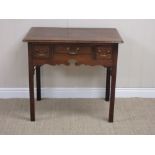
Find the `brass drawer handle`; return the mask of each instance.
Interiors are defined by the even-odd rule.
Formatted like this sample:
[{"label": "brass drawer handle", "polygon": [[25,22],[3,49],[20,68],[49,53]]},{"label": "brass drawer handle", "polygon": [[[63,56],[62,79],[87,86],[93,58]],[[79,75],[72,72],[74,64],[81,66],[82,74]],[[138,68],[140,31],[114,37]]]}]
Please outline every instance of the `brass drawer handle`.
[{"label": "brass drawer handle", "polygon": [[101,57],[107,57],[107,55],[105,54],[100,54]]},{"label": "brass drawer handle", "polygon": [[71,50],[70,47],[67,47],[68,54],[71,55],[77,55],[79,53],[80,49],[80,48],[77,47],[75,50]]},{"label": "brass drawer handle", "polygon": [[36,53],[36,55],[40,57],[47,56],[47,54],[43,53]]},{"label": "brass drawer handle", "polygon": [[107,59],[111,59],[111,54],[100,54],[100,57],[107,58]]},{"label": "brass drawer handle", "polygon": [[111,53],[111,51],[109,50],[103,51],[100,49],[98,49],[98,53],[106,52],[107,53]]}]

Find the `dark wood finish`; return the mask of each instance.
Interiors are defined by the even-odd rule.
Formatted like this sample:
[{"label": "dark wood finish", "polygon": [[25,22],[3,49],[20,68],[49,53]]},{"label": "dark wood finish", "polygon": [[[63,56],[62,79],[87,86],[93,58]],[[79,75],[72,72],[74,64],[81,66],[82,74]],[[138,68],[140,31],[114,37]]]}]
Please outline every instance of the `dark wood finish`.
[{"label": "dark wood finish", "polygon": [[122,43],[123,41],[118,32],[115,28],[63,28],[39,27],[33,27],[28,33],[24,39],[24,41],[31,42],[43,42],[60,43]]},{"label": "dark wood finish", "polygon": [[40,58],[45,58],[45,59],[50,57],[50,46],[46,45],[43,45],[39,44],[41,45],[36,45],[32,46],[32,52],[33,50],[32,54],[33,52],[33,58],[37,58],[35,59]]},{"label": "dark wood finish", "polygon": [[28,54],[29,60],[28,58],[29,62],[29,86],[30,100],[30,115],[31,121],[35,121],[35,108],[34,93],[34,69],[32,57],[32,50],[30,44],[28,44]]},{"label": "dark wood finish", "polygon": [[115,96],[115,92],[116,80],[117,66],[117,61],[118,51],[118,47],[117,43],[114,47],[113,52],[113,64],[111,70],[112,68],[112,72],[111,75],[112,73],[111,84],[111,90],[110,101],[109,116],[109,122],[113,122],[114,114],[114,110]]},{"label": "dark wood finish", "polygon": [[37,96],[37,100],[40,101],[41,99],[41,85],[40,72],[40,66],[36,66],[36,84]]},{"label": "dark wood finish", "polygon": [[[99,65],[103,66],[107,68],[106,85],[106,93],[105,100],[108,101],[110,100],[109,115],[109,122],[113,122],[114,110],[115,94],[116,76],[117,66],[118,44],[123,42],[119,34],[116,29],[112,29],[108,28],[104,29],[100,28],[91,29],[93,28],[32,28],[28,33],[24,39],[25,42],[28,42],[29,76],[30,101],[30,113],[31,121],[35,121],[35,112],[34,89],[34,71],[36,68],[36,76],[37,96],[37,100],[41,100],[41,89],[40,70],[40,66],[46,64],[55,65],[60,64],[69,65],[70,58],[75,60],[75,65],[79,65],[83,64],[92,66]],[[111,89],[109,88],[111,84]]]},{"label": "dark wood finish", "polygon": [[108,101],[109,101],[110,97],[110,75],[111,73],[110,72],[111,68],[109,67],[107,67],[106,80],[106,89],[105,100]]}]

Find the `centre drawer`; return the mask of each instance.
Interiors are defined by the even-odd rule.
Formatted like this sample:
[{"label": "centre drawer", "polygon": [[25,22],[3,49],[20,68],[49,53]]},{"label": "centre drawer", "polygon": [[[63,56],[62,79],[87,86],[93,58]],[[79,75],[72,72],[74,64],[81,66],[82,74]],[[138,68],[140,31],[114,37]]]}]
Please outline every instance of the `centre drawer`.
[{"label": "centre drawer", "polygon": [[84,46],[78,45],[80,46],[76,45],[56,45],[54,48],[54,54],[60,54],[75,55],[80,55],[78,54],[82,55],[91,54],[92,52],[92,48],[88,46]]}]

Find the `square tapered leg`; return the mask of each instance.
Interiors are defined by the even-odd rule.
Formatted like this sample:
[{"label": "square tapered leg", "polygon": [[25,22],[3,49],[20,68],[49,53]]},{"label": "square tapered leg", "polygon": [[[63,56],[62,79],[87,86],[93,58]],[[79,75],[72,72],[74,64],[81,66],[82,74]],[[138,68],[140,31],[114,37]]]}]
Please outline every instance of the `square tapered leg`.
[{"label": "square tapered leg", "polygon": [[28,57],[29,71],[28,69],[29,75],[29,88],[30,102],[30,117],[31,121],[35,121],[35,107],[34,92],[34,66],[32,60],[31,53],[32,49],[31,48],[31,44],[28,44]]},{"label": "square tapered leg", "polygon": [[111,69],[111,88],[110,99],[109,114],[109,122],[113,122],[114,118],[114,111],[115,97],[116,82],[117,67],[117,63],[118,49],[118,45],[115,45],[114,50],[113,48],[113,53],[112,58],[113,56],[112,60],[113,58],[113,65]]},{"label": "square tapered leg", "polygon": [[30,101],[30,115],[31,121],[35,121],[35,108],[34,93],[34,70],[33,66],[29,65],[29,87]]}]

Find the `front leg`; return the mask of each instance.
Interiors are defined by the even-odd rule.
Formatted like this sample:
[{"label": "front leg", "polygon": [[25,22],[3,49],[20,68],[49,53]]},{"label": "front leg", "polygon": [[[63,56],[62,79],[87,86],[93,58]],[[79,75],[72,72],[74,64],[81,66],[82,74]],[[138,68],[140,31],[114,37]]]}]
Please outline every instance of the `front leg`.
[{"label": "front leg", "polygon": [[109,115],[109,122],[113,122],[114,116],[114,111],[115,97],[115,93],[116,81],[117,67],[117,63],[118,49],[118,44],[114,46],[113,53],[112,58],[113,56],[113,62],[111,74],[112,75],[111,82],[111,91],[110,100]]},{"label": "front leg", "polygon": [[109,122],[113,122],[114,114],[114,109],[115,97],[115,93],[116,79],[116,67],[114,67],[112,68],[112,72],[111,87],[111,93],[110,100],[109,115]]},{"label": "front leg", "polygon": [[30,115],[31,121],[35,121],[35,107],[34,92],[34,66],[30,64],[29,65],[29,87],[30,101]]},{"label": "front leg", "polygon": [[29,71],[29,88],[30,102],[30,115],[31,121],[35,121],[35,107],[34,92],[34,68],[32,54],[31,44],[29,42],[28,47],[28,57]]}]

